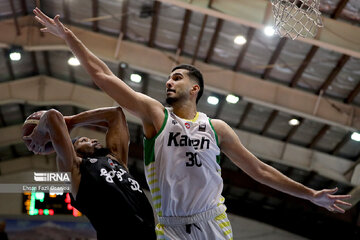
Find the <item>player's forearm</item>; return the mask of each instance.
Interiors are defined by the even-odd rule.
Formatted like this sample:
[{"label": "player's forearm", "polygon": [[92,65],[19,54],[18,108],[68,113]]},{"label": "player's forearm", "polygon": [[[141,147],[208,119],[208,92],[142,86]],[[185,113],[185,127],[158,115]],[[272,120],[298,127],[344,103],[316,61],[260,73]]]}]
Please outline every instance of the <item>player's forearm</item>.
[{"label": "player's forearm", "polygon": [[90,110],[71,116],[69,116],[65,117],[68,127],[71,129],[75,127],[90,125],[102,127],[109,127],[109,125],[114,119],[119,118],[119,116],[121,109],[120,107],[109,107],[105,108],[102,108]]},{"label": "player's forearm", "polygon": [[302,198],[310,201],[313,199],[315,192],[313,189],[307,187],[302,184],[295,181],[286,176],[274,168],[268,165],[265,165],[262,169],[261,176],[259,180],[262,183],[268,186],[296,197]]},{"label": "player's forearm", "polygon": [[66,33],[64,39],[67,44],[71,49],[74,54],[78,59],[81,63],[81,64],[89,74],[96,85],[100,88],[116,101],[121,107],[125,108],[133,113],[138,116],[143,117],[145,111],[141,99],[145,98],[142,97],[132,89],[124,82],[117,78],[106,65],[106,64],[97,57],[75,36],[73,32],[66,28]]},{"label": "player's forearm", "polygon": [[58,136],[61,132],[61,131],[66,129],[66,125],[62,114],[56,110],[52,109],[46,112],[41,118],[39,124],[40,126],[40,122],[43,120],[42,130],[46,131],[49,135],[52,142],[55,143],[52,141],[56,140],[56,136]]},{"label": "player's forearm", "polygon": [[73,151],[73,146],[69,134],[66,130],[66,125],[62,114],[55,110],[50,110],[46,112],[47,129],[52,143],[52,144],[57,155],[57,163],[59,171],[65,171],[69,172],[72,170],[72,166],[74,159],[64,156],[72,156],[72,154],[68,154]]},{"label": "player's forearm", "polygon": [[112,75],[112,73],[105,63],[93,54],[75,35],[70,29],[66,28],[66,34],[64,39],[66,43],[70,48],[74,55],[75,55],[82,65],[90,75],[95,83],[99,80],[98,75],[103,74],[108,75]]},{"label": "player's forearm", "polygon": [[52,111],[57,111],[53,109],[50,110],[46,111],[45,111],[39,120],[37,127],[37,131],[42,133],[45,134],[49,134],[50,130],[51,132],[52,125],[51,118],[49,118],[49,114],[50,115]]}]

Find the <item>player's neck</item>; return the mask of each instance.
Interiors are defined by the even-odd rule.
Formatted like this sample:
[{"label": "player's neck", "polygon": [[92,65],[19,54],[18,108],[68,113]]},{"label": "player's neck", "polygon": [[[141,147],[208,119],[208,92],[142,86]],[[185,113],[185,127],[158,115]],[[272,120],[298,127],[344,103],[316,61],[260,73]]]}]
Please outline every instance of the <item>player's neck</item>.
[{"label": "player's neck", "polygon": [[175,103],[172,105],[173,109],[173,112],[179,117],[185,119],[192,119],[196,117],[197,111],[196,104],[192,102],[188,101],[180,103]]}]

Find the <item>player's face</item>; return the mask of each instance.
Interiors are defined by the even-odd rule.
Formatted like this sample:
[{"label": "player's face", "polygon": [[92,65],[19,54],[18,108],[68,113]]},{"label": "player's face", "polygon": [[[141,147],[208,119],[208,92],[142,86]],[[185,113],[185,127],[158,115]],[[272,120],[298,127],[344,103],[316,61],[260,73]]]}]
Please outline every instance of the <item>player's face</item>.
[{"label": "player's face", "polygon": [[81,137],[75,142],[74,147],[76,152],[82,156],[90,156],[94,155],[95,152],[100,149],[103,148],[101,144],[99,143],[97,139],[92,139],[85,137]]},{"label": "player's face", "polygon": [[193,83],[190,79],[187,73],[189,71],[185,69],[177,69],[171,73],[167,82],[166,83],[166,102],[170,105],[171,105],[176,102],[186,99],[188,99],[190,95],[190,91],[192,87]]}]

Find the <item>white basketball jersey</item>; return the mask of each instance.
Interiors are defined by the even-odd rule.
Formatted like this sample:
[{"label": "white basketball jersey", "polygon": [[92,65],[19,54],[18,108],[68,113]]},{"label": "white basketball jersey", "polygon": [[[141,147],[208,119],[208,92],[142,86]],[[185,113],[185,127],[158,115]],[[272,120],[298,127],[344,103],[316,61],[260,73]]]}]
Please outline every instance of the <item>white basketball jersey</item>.
[{"label": "white basketball jersey", "polygon": [[223,181],[221,177],[221,169],[219,165],[220,154],[220,150],[218,146],[216,133],[212,126],[209,118],[203,113],[198,112],[196,116],[193,120],[188,120],[180,118],[173,113],[171,108],[165,108],[165,119],[159,132],[153,138],[144,140],[145,160],[145,172],[147,180],[152,196],[154,206],[158,216],[188,216],[209,210],[223,203],[224,199],[221,195],[223,187]]}]

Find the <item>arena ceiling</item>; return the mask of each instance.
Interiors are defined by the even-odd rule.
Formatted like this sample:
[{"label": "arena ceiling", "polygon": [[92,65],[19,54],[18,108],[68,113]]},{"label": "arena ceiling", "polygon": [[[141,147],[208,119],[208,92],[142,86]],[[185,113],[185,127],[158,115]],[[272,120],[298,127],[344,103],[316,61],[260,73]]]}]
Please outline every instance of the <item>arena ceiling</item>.
[{"label": "arena ceiling", "polygon": [[[2,174],[10,174],[14,170],[9,165],[19,166],[23,158],[33,158],[21,142],[20,135],[21,124],[28,115],[39,109],[56,108],[66,116],[88,109],[116,104],[95,86],[81,66],[70,66],[67,62],[72,55],[62,41],[47,34],[40,33],[32,15],[32,9],[37,6],[50,16],[61,15],[61,20],[70,27],[89,49],[105,61],[112,71],[136,91],[140,91],[164,103],[165,83],[171,67],[179,63],[190,63],[200,68],[204,74],[206,87],[198,108],[212,118],[221,118],[235,129],[245,146],[260,158],[296,180],[316,189],[339,186],[339,193],[345,194],[352,191],[355,205],[344,217],[334,216],[255,183],[235,167],[223,156],[224,192],[234,212],[246,212],[234,203],[252,204],[258,208],[282,210],[285,215],[289,208],[301,215],[305,212],[304,223],[311,222],[313,212],[322,218],[357,225],[359,220],[358,173],[355,168],[360,160],[360,143],[351,139],[352,133],[360,130],[360,3],[356,0],[322,0],[320,9],[324,16],[325,27],[321,29],[316,39],[281,39],[277,36],[267,37],[262,30],[272,22],[271,3],[264,0],[189,0],[163,0],[159,1],[141,0],[49,0],[37,1],[15,0],[0,0],[0,45],[3,53],[0,58],[0,169]],[[137,120],[127,114],[131,136],[130,156],[141,160],[142,131]],[[22,57],[20,61],[11,61],[8,53],[21,46]],[[239,97],[239,101],[233,105],[225,100],[229,93]],[[142,75],[142,82],[136,83],[130,80],[131,73]],[[234,38],[241,34],[247,41],[241,45],[234,44]],[[207,103],[208,96],[216,96],[219,101],[217,105]],[[289,125],[289,120],[296,118],[300,123],[295,126]],[[136,169],[141,170],[141,161],[135,161]],[[99,134],[89,128],[84,134]],[[264,222],[268,219],[256,217]],[[293,231],[290,226],[282,226]],[[248,217],[255,217],[249,212]]]}]

